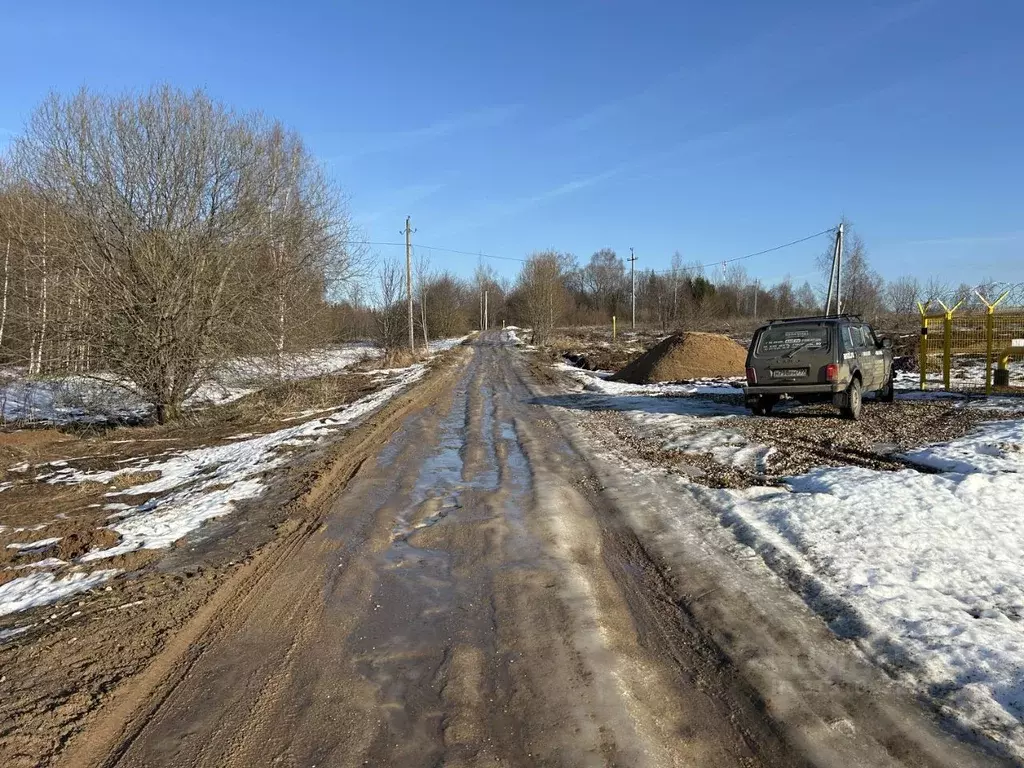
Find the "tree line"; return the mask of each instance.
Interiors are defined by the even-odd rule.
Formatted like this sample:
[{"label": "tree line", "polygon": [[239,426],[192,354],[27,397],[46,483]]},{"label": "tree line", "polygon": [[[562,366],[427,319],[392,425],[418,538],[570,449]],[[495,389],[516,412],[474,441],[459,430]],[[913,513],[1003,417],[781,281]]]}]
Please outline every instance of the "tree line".
[{"label": "tree line", "polygon": [[[635,275],[636,323],[665,333],[688,329],[711,329],[753,325],[768,318],[817,314],[822,313],[833,253],[829,248],[816,259],[817,277],[796,286],[788,276],[769,286],[750,278],[741,264],[730,263],[716,276],[709,275],[699,263],[686,263],[677,251],[668,270],[640,270]],[[631,320],[633,286],[624,259],[608,248],[597,251],[583,264],[572,254],[551,251],[535,252],[527,260],[505,298],[507,315],[515,321],[533,328],[536,340],[543,341],[557,326],[608,325],[614,315],[622,327]],[[846,221],[842,273],[843,309],[896,332],[911,332],[918,326],[919,302],[940,301],[952,306],[960,302],[963,309],[981,308],[979,293],[993,300],[997,292],[995,282],[952,285],[934,277],[922,282],[913,276],[902,276],[887,283],[870,264],[864,239]]]}]

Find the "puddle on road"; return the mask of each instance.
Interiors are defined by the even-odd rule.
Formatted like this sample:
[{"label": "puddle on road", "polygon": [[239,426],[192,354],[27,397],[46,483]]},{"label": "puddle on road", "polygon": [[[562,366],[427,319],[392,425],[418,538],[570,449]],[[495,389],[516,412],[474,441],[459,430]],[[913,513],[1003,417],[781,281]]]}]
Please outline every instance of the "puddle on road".
[{"label": "puddle on road", "polygon": [[[465,476],[467,480],[471,482],[473,487],[494,492],[498,487],[500,462],[495,445],[495,427],[497,419],[497,401],[493,388],[488,385],[482,385],[480,392],[483,401],[478,436],[483,446],[483,467],[470,465],[467,469],[473,474]],[[470,421],[471,413],[467,409],[466,418],[467,425]]]},{"label": "puddle on road", "polygon": [[[430,432],[431,446],[428,454],[413,466],[419,452],[407,441],[424,439],[426,422],[409,419],[378,459],[377,467],[387,467],[389,490],[381,496],[378,509],[394,510],[392,540],[373,565],[376,581],[371,609],[347,641],[360,674],[376,687],[387,721],[385,740],[398,752],[414,750],[418,761],[443,749],[438,718],[443,706],[441,694],[452,638],[478,617],[477,608],[466,614],[478,578],[487,579],[486,568],[464,581],[452,573],[457,553],[428,542],[457,540],[460,535],[478,536],[477,529],[442,531],[423,538],[415,535],[435,526],[480,525],[479,536],[489,535],[490,516],[501,516],[517,542],[532,540],[525,523],[525,508],[530,502],[532,474],[519,442],[516,425],[502,411],[498,392],[478,375],[479,369],[470,367],[456,386],[448,409]],[[526,546],[503,565],[514,567],[531,558],[532,546]],[[402,472],[415,472],[413,483],[402,482]]]}]

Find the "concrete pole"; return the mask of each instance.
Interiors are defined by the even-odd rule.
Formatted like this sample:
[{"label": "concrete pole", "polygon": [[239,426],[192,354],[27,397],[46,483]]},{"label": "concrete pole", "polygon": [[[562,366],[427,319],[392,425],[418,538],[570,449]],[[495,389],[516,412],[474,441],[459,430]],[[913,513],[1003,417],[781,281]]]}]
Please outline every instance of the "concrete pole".
[{"label": "concrete pole", "polygon": [[408,328],[410,351],[415,351],[414,317],[412,285],[411,252],[411,236],[410,219],[407,215],[405,231],[407,286],[408,324]]}]

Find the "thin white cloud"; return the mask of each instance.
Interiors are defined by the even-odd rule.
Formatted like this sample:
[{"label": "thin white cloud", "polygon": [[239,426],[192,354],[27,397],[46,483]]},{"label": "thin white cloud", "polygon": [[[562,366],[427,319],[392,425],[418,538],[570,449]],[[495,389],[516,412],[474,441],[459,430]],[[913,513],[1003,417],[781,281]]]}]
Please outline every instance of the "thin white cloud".
[{"label": "thin white cloud", "polygon": [[365,225],[390,218],[398,219],[407,214],[412,206],[434,195],[446,187],[445,183],[421,183],[406,186],[388,192],[381,196],[387,200],[386,206],[365,212],[357,212],[354,216],[355,220]]},{"label": "thin white cloud", "polygon": [[353,136],[341,137],[341,141],[350,142],[354,146],[350,151],[329,157],[328,162],[346,162],[371,154],[394,152],[408,149],[457,134],[501,125],[513,117],[520,109],[520,105],[503,105],[476,110],[445,118],[421,127],[402,131],[387,132],[366,136]]},{"label": "thin white cloud", "polygon": [[450,222],[436,232],[447,235],[486,226],[527,211],[557,199],[571,195],[609,180],[633,168],[636,163],[624,163],[593,174],[576,178],[534,194],[524,196],[500,203],[495,203]]}]

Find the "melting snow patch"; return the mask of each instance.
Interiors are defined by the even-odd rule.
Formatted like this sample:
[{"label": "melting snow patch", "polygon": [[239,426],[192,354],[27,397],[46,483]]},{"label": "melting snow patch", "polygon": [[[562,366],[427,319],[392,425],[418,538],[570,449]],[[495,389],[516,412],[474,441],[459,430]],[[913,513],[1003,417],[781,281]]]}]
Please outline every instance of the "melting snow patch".
[{"label": "melting snow patch", "polygon": [[17,578],[0,586],[0,616],[51,603],[73,594],[90,589],[104,582],[117,573],[116,568],[89,573],[75,572],[57,580],[52,573],[43,572]]},{"label": "melting snow patch", "polygon": [[31,568],[52,568],[62,566],[67,564],[66,561],[57,558],[49,557],[38,561],[14,567],[17,570]]},{"label": "melting snow patch", "polygon": [[642,385],[608,381],[599,373],[585,371],[560,363],[558,368],[569,373],[583,384],[585,393],[562,397],[560,404],[570,407],[620,411],[638,425],[655,431],[662,437],[664,449],[693,453],[709,453],[720,463],[763,471],[766,459],[773,449],[753,442],[737,431],[707,428],[718,419],[748,415],[741,403],[715,400],[704,395],[740,394],[730,380],[704,380],[681,384],[666,383]]},{"label": "melting snow patch", "polygon": [[449,350],[465,341],[469,337],[468,336],[455,337],[446,339],[442,339],[429,342],[428,348],[431,353],[437,353]]},{"label": "melting snow patch", "polygon": [[[680,383],[668,383],[636,384],[608,380],[611,372],[601,371],[589,371],[564,363],[555,363],[554,368],[569,374],[583,385],[585,390],[608,395],[664,396],[669,395],[742,395],[743,378],[731,379],[701,379]],[[740,412],[746,413],[741,407]]]},{"label": "melting snow patch", "polygon": [[[224,445],[201,448],[168,455],[145,463],[145,470],[160,472],[158,479],[118,491],[119,496],[143,495],[152,497],[143,504],[116,511],[111,528],[121,536],[121,541],[112,548],[91,551],[80,558],[80,562],[88,562],[137,550],[167,547],[207,521],[234,511],[234,503],[259,496],[264,487],[263,474],[286,463],[288,456],[279,448],[289,445],[304,445],[345,426],[376,409],[425,373],[425,365],[417,365],[402,370],[396,381],[327,416],[270,433]],[[50,483],[70,483],[86,481],[110,482],[122,474],[137,471],[142,464],[104,472],[82,472],[70,468],[48,477]]]},{"label": "melting snow patch", "polygon": [[4,629],[0,629],[0,643],[5,642],[31,629],[33,625],[32,624],[21,627],[10,628]]},{"label": "melting snow patch", "polygon": [[46,538],[27,543],[12,543],[7,545],[7,548],[27,552],[44,549],[58,543],[62,537],[54,537],[52,538]]}]

